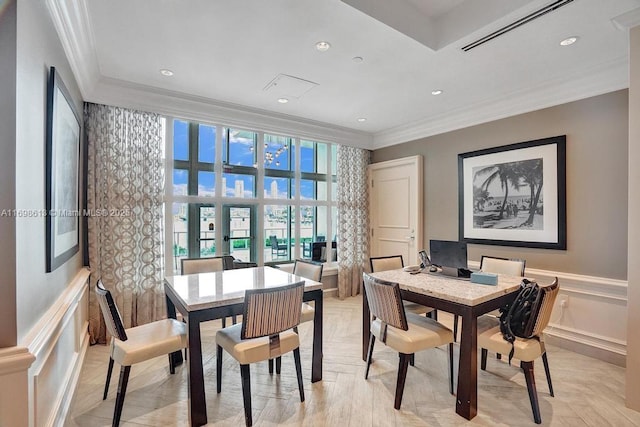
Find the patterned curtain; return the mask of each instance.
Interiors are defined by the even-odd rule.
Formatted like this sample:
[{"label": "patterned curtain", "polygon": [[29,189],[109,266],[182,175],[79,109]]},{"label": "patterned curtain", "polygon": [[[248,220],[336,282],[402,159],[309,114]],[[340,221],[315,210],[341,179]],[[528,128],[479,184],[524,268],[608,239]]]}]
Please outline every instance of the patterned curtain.
[{"label": "patterned curtain", "polygon": [[89,263],[91,271],[90,289],[89,330],[92,343],[106,342],[106,332],[101,312],[94,291],[97,280],[101,278],[106,288],[111,291],[121,314],[125,328],[150,322],[166,316],[163,286],[163,199],[164,190],[163,121],[159,115],[109,106],[86,103],[84,111],[85,129],[88,147],[87,206],[89,214],[88,221]]},{"label": "patterned curtain", "polygon": [[369,201],[367,179],[367,167],[370,162],[370,152],[363,149],[343,146],[339,146],[337,161],[338,213],[338,240],[339,244],[338,257],[338,295],[341,299],[359,294],[362,281],[362,274],[367,258],[369,241],[368,237],[369,219],[368,207]]}]

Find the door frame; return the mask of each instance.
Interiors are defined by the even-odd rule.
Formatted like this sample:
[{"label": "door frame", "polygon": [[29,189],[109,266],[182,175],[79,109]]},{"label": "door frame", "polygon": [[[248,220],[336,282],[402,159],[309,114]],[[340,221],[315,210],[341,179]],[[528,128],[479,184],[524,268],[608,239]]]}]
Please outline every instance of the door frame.
[{"label": "door frame", "polygon": [[257,238],[256,234],[257,232],[257,213],[258,205],[250,203],[223,203],[220,210],[221,228],[222,233],[221,238],[221,247],[223,255],[231,255],[231,238],[225,241],[225,236],[229,236],[230,232],[230,212],[231,208],[248,208],[250,213],[249,242],[249,251],[250,259],[242,261],[257,262],[257,248],[256,244]]}]

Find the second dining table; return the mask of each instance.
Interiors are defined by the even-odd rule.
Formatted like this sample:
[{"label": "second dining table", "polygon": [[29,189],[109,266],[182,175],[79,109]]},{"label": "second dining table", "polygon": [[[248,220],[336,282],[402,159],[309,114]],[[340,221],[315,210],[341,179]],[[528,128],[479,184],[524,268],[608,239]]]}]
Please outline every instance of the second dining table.
[{"label": "second dining table", "polygon": [[[460,341],[458,380],[456,398],[456,413],[469,420],[477,415],[477,318],[481,315],[497,309],[515,298],[523,278],[514,276],[498,275],[498,282],[496,286],[472,283],[468,280],[443,275],[439,273],[428,273],[412,274],[401,269],[371,273],[373,277],[399,284],[403,299],[461,316],[462,320],[462,330]],[[366,361],[371,318],[366,293],[363,297],[363,315],[362,358]]]},{"label": "second dining table", "polygon": [[[178,276],[167,276],[164,283],[168,317],[176,319],[176,311],[181,313],[187,323],[188,334],[189,416],[190,426],[199,426],[207,424],[207,419],[200,323],[229,316],[242,314],[245,290],[250,289],[260,289],[281,286],[305,280],[303,301],[314,301],[315,307],[311,381],[316,382],[322,379],[323,294],[322,283],[300,277],[272,267],[254,267],[209,273]],[[182,354],[178,352],[171,355],[171,363],[175,365],[182,362]]]}]

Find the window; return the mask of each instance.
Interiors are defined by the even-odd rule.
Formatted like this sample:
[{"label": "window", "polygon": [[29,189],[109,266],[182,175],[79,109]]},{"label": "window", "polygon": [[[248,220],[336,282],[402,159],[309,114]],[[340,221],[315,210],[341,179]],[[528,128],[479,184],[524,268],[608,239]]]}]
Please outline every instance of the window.
[{"label": "window", "polygon": [[247,129],[239,129],[222,124],[200,123],[175,118],[169,129],[167,153],[173,153],[167,172],[166,201],[168,222],[167,245],[171,247],[167,252],[167,266],[172,266],[175,272],[179,272],[180,258],[231,255],[242,260],[268,264],[289,262],[296,258],[311,258],[312,243],[316,241],[332,241],[335,237],[337,212],[336,199],[336,145]]}]

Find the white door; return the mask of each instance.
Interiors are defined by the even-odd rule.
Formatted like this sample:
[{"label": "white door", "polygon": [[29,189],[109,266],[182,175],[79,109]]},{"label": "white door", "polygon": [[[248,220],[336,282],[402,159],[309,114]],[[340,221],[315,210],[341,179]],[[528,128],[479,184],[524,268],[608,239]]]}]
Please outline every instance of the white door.
[{"label": "white door", "polygon": [[419,264],[418,257],[418,251],[423,249],[423,160],[421,155],[411,157],[372,164],[368,168],[369,178],[370,210],[371,228],[370,233],[371,241],[370,256],[402,255],[405,265]]}]

